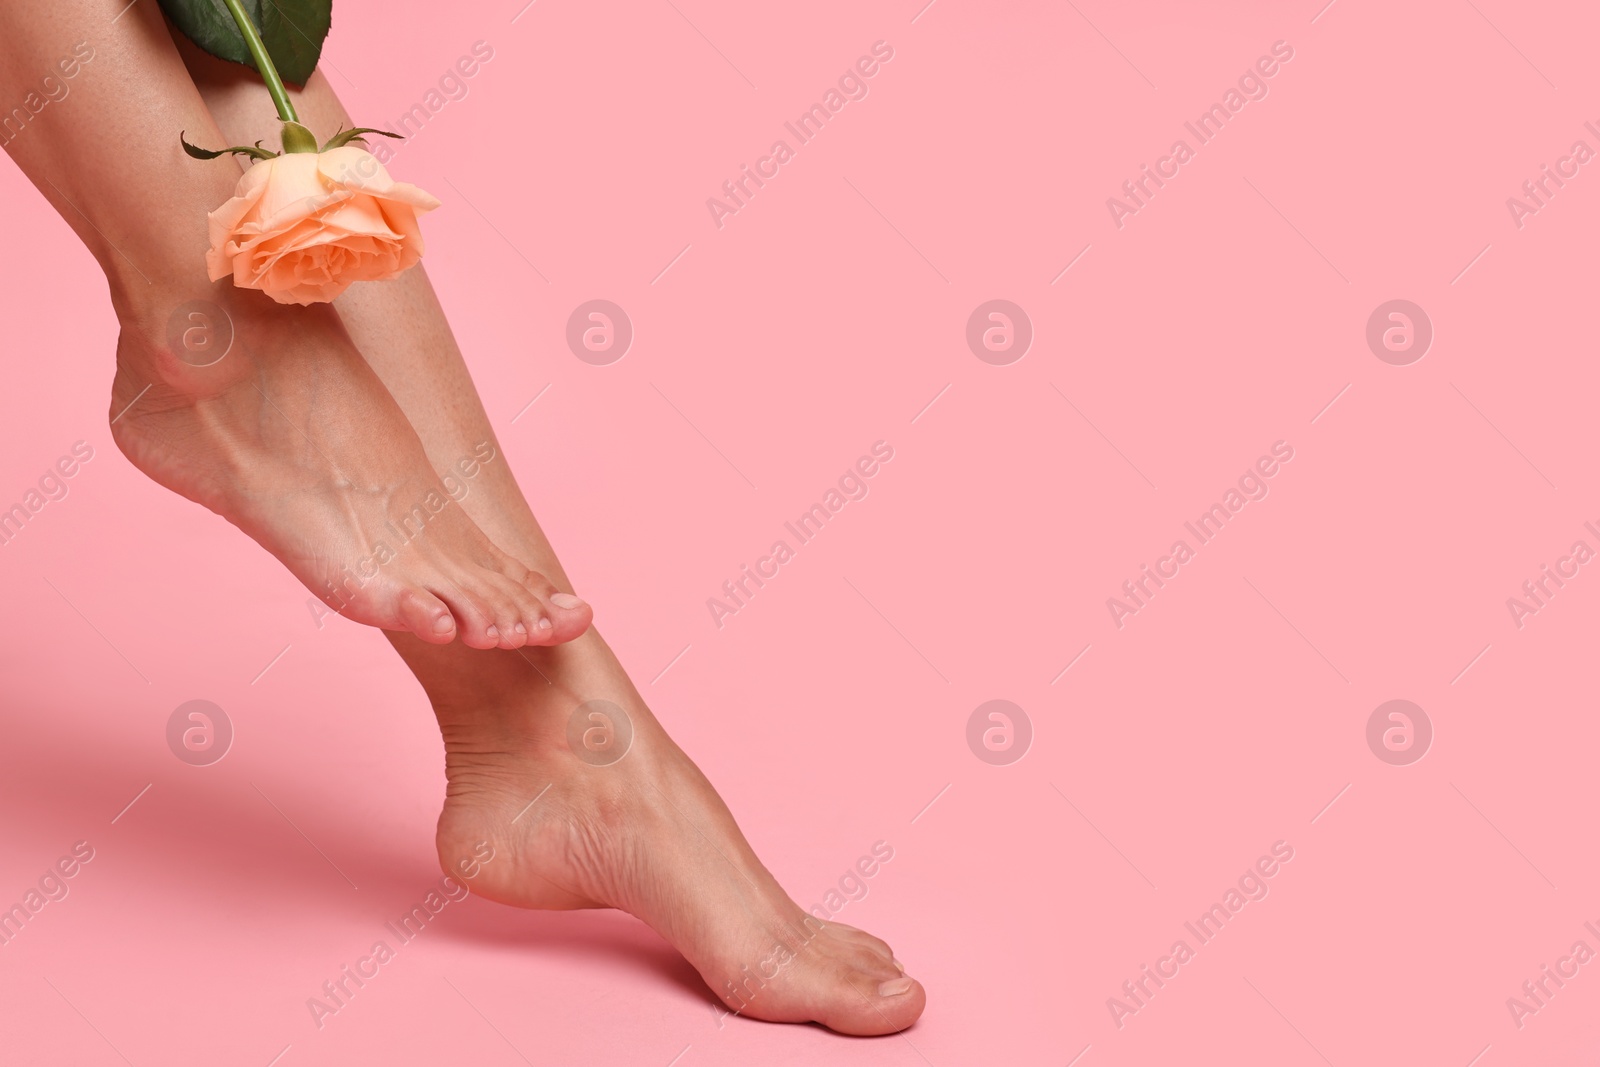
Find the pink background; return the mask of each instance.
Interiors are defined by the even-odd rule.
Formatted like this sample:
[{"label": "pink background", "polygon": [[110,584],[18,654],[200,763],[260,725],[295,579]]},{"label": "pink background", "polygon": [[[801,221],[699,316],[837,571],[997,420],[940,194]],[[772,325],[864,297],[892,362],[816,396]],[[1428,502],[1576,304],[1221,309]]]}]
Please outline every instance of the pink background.
[{"label": "pink background", "polygon": [[[527,914],[474,899],[452,906],[319,1032],[304,1003],[438,880],[431,828],[442,793],[441,746],[421,693],[377,634],[338,621],[319,633],[288,573],[221,520],[143,480],[111,446],[105,414],[115,328],[94,263],[13,167],[0,167],[7,378],[0,410],[0,501],[9,506],[81,438],[97,455],[0,555],[6,744],[0,752],[0,902],[10,904],[79,839],[96,856],[0,955],[0,1045],[9,1064],[357,1063],[898,1064],[1580,1064],[1597,1052],[1600,964],[1589,964],[1519,1030],[1505,1003],[1600,921],[1594,826],[1594,630],[1600,582],[1588,566],[1519,630],[1505,602],[1600,520],[1593,432],[1592,246],[1600,189],[1589,165],[1519,230],[1505,202],[1600,119],[1594,16],[1572,3],[1537,11],[1501,0],[1208,5],[825,3],[408,4],[340,0],[324,69],[361,123],[391,124],[481,39],[495,55],[391,165],[446,202],[427,222],[429,264],[513,463],[576,581],[654,707],[722,790],[768,865],[809,906],[879,840],[895,855],[839,918],[884,934],[930,991],[926,1017],[906,1035],[868,1041],[735,1019],[719,1030],[710,995],[665,943],[627,916]],[[719,631],[704,603],[880,438],[896,451],[869,488]],[[895,50],[868,88],[719,230],[704,204],[879,39]],[[1121,630],[1104,603],[1280,439],[1295,458]],[[1121,230],[1104,203],[1281,39],[1295,58]],[[1120,1030],[1106,1005],[1280,839],[1295,859]],[[166,748],[166,718],[192,698],[223,706],[238,734],[224,761],[191,768]],[[565,347],[567,316],[594,297],[625,307],[637,337],[620,363],[592,367]],[[966,347],[967,316],[995,297],[1025,308],[1036,337],[1020,362],[993,367]],[[1367,748],[1367,718],[1391,698],[1418,703],[1436,733],[1424,760],[1394,767]],[[1380,362],[1363,337],[1375,307],[1414,300],[1434,323],[1433,347],[1409,367]],[[991,698],[1018,703],[1035,731],[1024,760],[989,766],[967,748],[967,717]]]}]

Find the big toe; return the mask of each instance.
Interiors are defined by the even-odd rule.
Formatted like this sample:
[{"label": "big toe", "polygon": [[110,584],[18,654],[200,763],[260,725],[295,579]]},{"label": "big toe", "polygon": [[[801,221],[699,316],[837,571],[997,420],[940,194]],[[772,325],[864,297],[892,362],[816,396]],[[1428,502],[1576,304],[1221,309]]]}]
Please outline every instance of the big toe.
[{"label": "big toe", "polygon": [[894,972],[887,974],[878,967],[856,971],[839,983],[818,1014],[817,1021],[837,1032],[854,1036],[873,1036],[894,1033],[908,1028],[920,1017],[926,1005],[926,993],[920,982],[910,976]]},{"label": "big toe", "polygon": [[524,583],[530,595],[540,605],[535,623],[530,629],[528,643],[547,646],[565,643],[577,638],[589,629],[593,620],[593,611],[589,604],[573,594],[557,591],[553,585],[534,572],[530,572]]},{"label": "big toe", "polygon": [[775,1021],[815,1021],[837,1032],[853,1036],[874,1036],[894,1033],[912,1026],[926,1005],[926,992],[918,981],[904,974],[891,958],[854,938],[846,938],[831,924],[823,938],[801,949],[776,989],[734,994],[749,1000],[739,1004],[743,1014]]},{"label": "big toe", "polygon": [[555,644],[570,641],[580,636],[589,629],[593,621],[593,609],[589,604],[573,594],[557,592],[547,598],[551,608],[549,617],[553,627],[549,634],[549,643]]}]

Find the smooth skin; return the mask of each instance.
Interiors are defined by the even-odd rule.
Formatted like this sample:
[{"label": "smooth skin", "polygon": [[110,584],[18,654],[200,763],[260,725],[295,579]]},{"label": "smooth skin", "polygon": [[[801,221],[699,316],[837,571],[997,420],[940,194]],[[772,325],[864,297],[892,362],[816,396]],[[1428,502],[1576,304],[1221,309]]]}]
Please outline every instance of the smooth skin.
[{"label": "smooth skin", "polygon": [[[505,462],[486,465],[458,511],[495,554],[446,559],[532,589],[531,613],[555,620],[552,637],[514,650],[484,639],[488,622],[468,622],[420,576],[413,585],[442,601],[469,641],[445,643],[426,631],[437,613],[383,629],[432,702],[444,741],[448,787],[435,841],[448,874],[485,839],[498,857],[473,880],[475,892],[511,906],[547,909],[616,907],[638,916],[679,949],[731,1012],[776,1022],[817,1022],[846,1034],[881,1035],[909,1027],[923,1011],[925,994],[883,941],[855,928],[812,918],[793,902],[759,861],[710,783],[666,733],[590,621],[587,605],[568,609],[555,598],[573,588]],[[101,225],[74,225],[106,270],[123,333],[113,411],[146,381],[160,381],[163,403],[149,409],[207,433],[225,419],[192,416],[213,397],[161,360],[168,308],[199,290],[240,316],[256,357],[249,367],[298,422],[341,467],[376,462],[361,454],[370,442],[414,441],[423,458],[390,475],[408,491],[439,478],[483,442],[498,444],[436,296],[420,266],[390,282],[357,284],[329,308],[265,310],[249,295],[194,281],[205,245],[203,217],[230,192],[240,167],[225,159],[202,165],[166,148],[178,128],[206,144],[275,143],[276,117],[255,74],[174,43],[148,0],[107,28],[122,0],[10,0],[0,10],[0,71],[13,72],[89,37],[99,53],[72,90],[82,109],[41,141],[70,141],[131,123],[147,137],[135,159],[117,159],[118,189],[67,172],[90,163],[67,143],[12,151],[32,179],[51,196],[50,178],[65,183],[55,206],[73,222],[71,199]],[[603,767],[579,759],[567,745],[566,724],[576,706],[599,698],[614,703],[633,727],[633,743],[624,758]],[[293,472],[344,505],[348,489],[285,434],[246,440],[243,460]],[[319,73],[294,96],[301,120],[321,139],[354,124]],[[193,449],[140,465],[184,494],[199,499]],[[327,517],[312,509],[264,526],[262,544],[271,551],[287,537],[326,536]],[[186,286],[154,285],[122,261],[112,243],[139,250],[143,276],[186,278]],[[27,91],[7,73],[0,75],[0,102]],[[99,96],[76,97],[94,75],[105,80]],[[359,533],[365,514],[348,508],[339,515]],[[484,609],[484,617],[524,619],[516,596],[506,616]],[[501,556],[540,579],[511,578]],[[338,381],[333,404],[316,390]]]},{"label": "smooth skin", "polygon": [[[110,406],[113,439],[133,464],[154,480],[226,517],[285,564],[314,593],[352,620],[442,644],[459,639],[470,647],[510,649],[568,641],[587,628],[593,614],[586,605],[551,599],[562,590],[497,547],[457,506],[431,507],[450,498],[422,443],[331,307],[292,308],[206,277],[207,213],[228,199],[239,176],[232,164],[203,165],[182,153],[177,137],[218,145],[223,137],[178,55],[156,3],[141,1],[126,9],[108,0],[9,0],[0,6],[0,105],[22,113],[1,112],[6,150],[76,232],[104,270],[121,330]],[[168,343],[171,327],[195,301],[221,310],[206,317],[231,323],[232,347],[219,362],[202,368],[187,361]],[[59,62],[76,58],[75,47],[91,55],[69,80]],[[53,85],[68,92],[29,115]]]}]

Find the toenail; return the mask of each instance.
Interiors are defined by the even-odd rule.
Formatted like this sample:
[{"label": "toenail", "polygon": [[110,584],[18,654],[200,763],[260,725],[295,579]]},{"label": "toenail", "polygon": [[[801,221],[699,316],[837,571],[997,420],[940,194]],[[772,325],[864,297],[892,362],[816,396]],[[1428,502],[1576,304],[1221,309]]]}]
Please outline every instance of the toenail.
[{"label": "toenail", "polygon": [[882,983],[878,990],[880,997],[892,997],[908,993],[914,987],[914,980],[908,977],[903,977]]},{"label": "toenail", "polygon": [[433,626],[434,632],[441,634],[449,632],[454,629],[454,619],[447,615],[441,617],[436,620]]},{"label": "toenail", "polygon": [[552,625],[551,621],[547,618],[540,618],[536,627],[541,631],[551,629]]},{"label": "toenail", "polygon": [[583,606],[584,602],[579,598],[574,595],[565,593],[556,593],[549,597],[550,601],[557,606],[566,609],[575,609]]},{"label": "toenail", "polygon": [[492,625],[486,629],[486,636],[492,639],[498,639],[499,635],[499,632],[496,626]]},{"label": "toenail", "polygon": [[514,627],[515,632],[520,635],[526,635],[527,631],[526,627],[520,620]]},{"label": "toenail", "polygon": [[897,959],[892,958],[893,964],[903,973],[905,969],[904,965]]}]

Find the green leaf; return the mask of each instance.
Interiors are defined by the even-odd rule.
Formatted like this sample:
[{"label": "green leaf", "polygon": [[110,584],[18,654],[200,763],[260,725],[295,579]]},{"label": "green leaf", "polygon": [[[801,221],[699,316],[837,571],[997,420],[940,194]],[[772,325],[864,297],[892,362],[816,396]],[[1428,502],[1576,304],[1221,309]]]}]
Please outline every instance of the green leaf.
[{"label": "green leaf", "polygon": [[[272,61],[285,81],[303,85],[317,66],[324,41],[330,29],[332,0],[242,0],[244,9],[258,28]],[[175,25],[200,48],[217,57],[255,68],[237,25],[221,0],[160,0],[160,5]]]},{"label": "green leaf", "polygon": [[330,30],[332,0],[260,0],[263,10],[263,20],[257,24],[261,27],[264,42],[282,77],[302,86],[315,70],[326,38]]},{"label": "green leaf", "polygon": [[347,131],[339,131],[323,145],[321,151],[327,152],[331,149],[342,147],[356,140],[364,140],[363,134],[376,134],[395,139],[405,139],[402,135],[377,129],[357,127]]}]

